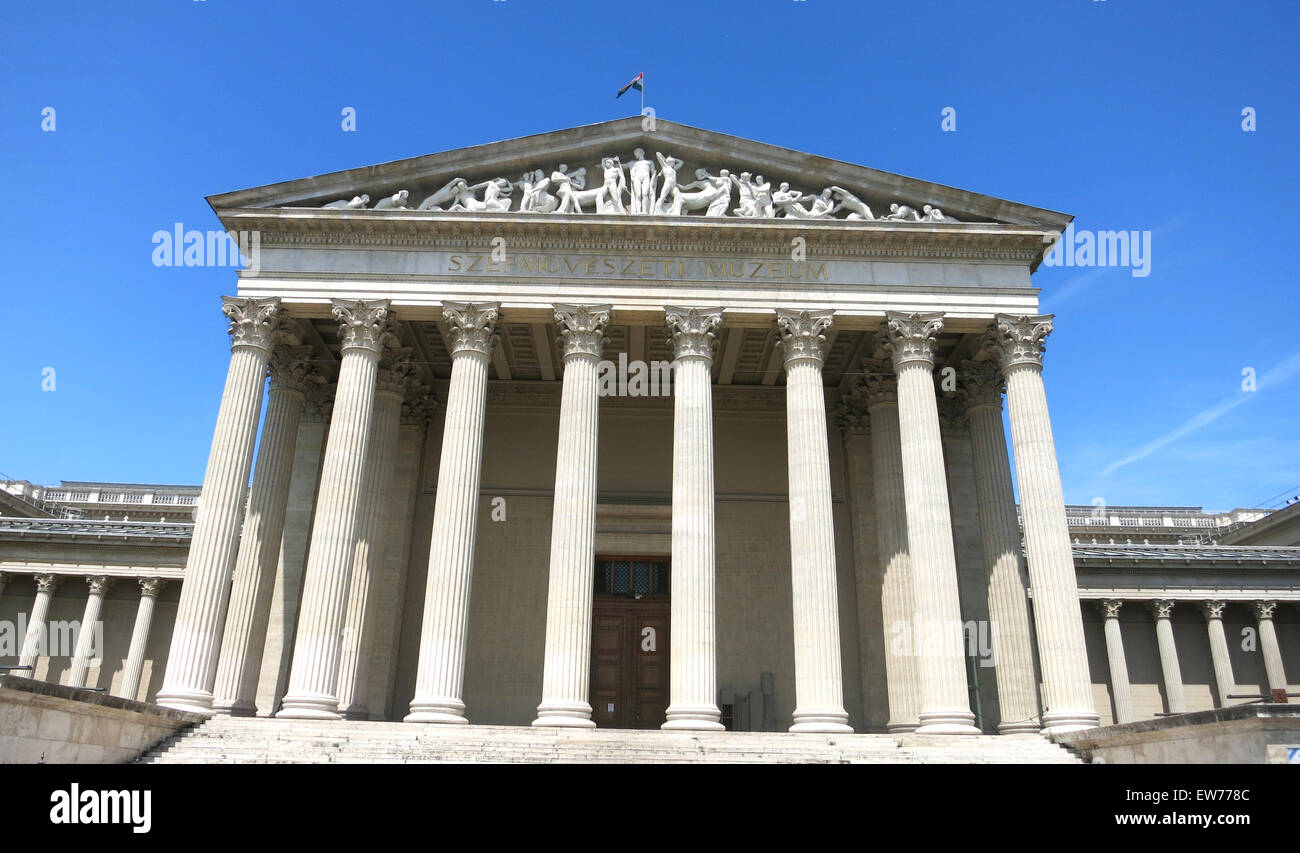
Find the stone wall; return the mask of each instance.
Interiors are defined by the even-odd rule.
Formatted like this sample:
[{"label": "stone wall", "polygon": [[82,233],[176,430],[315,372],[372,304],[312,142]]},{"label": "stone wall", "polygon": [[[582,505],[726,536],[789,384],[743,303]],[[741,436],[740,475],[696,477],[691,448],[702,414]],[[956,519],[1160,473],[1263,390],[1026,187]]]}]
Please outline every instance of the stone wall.
[{"label": "stone wall", "polygon": [[200,716],[118,698],[94,691],[69,687],[8,675],[0,675],[0,763],[35,763],[100,764],[130,762],[143,752],[182,728],[202,721]]}]

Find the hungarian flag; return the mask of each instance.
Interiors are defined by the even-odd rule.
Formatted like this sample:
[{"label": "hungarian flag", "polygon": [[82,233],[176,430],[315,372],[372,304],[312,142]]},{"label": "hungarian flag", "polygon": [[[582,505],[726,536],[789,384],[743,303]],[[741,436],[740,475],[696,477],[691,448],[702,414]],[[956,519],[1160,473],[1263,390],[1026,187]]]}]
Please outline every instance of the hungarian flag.
[{"label": "hungarian flag", "polygon": [[643,78],[645,73],[641,72],[633,80],[620,89],[616,97],[616,99],[620,97],[630,89],[634,88],[639,91],[644,91]]}]

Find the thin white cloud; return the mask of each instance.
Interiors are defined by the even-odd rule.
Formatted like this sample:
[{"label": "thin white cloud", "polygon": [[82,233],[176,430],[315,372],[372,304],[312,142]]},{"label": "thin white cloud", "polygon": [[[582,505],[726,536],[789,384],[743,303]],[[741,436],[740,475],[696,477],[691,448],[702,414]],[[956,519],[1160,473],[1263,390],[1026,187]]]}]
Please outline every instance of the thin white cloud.
[{"label": "thin white cloud", "polygon": [[1122,467],[1144,458],[1171,443],[1211,423],[1238,406],[1250,400],[1253,396],[1267,387],[1281,383],[1300,372],[1300,354],[1299,352],[1257,377],[1256,391],[1245,391],[1225,398],[1195,415],[1182,425],[1150,442],[1131,454],[1105,467],[1097,477],[1104,478]]}]

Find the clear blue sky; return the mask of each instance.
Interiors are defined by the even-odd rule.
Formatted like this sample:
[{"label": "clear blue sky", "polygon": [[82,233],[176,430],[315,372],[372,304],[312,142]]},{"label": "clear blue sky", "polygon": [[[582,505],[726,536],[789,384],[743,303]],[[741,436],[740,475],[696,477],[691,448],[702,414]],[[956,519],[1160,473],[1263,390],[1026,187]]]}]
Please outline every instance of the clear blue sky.
[{"label": "clear blue sky", "polygon": [[[1128,269],[1042,268],[1035,278],[1058,329],[1049,340],[1046,378],[1068,502],[1201,504],[1216,509],[1255,505],[1300,484],[1300,364],[1294,247],[1299,226],[1296,4],[1056,0],[880,3],[776,0],[631,3],[464,0],[419,3],[227,2],[70,3],[46,0],[0,10],[0,165],[6,202],[0,209],[7,314],[0,374],[0,472],[40,482],[77,479],[199,483],[229,355],[217,297],[236,288],[232,270],[153,267],[151,236],[157,229],[218,227],[205,195],[635,114],[638,102],[613,93],[639,71],[647,73],[647,101],[664,118],[1075,214],[1078,229],[1152,231],[1151,275],[1133,278]],[[358,131],[341,132],[340,110],[357,109]],[[939,129],[944,107],[957,110],[957,132]],[[1242,370],[1256,370],[1258,391],[1242,391]],[[56,131],[41,131],[43,108],[55,108]],[[1256,110],[1257,131],[1242,131],[1243,108]],[[45,367],[55,367],[56,391],[41,391]]]}]

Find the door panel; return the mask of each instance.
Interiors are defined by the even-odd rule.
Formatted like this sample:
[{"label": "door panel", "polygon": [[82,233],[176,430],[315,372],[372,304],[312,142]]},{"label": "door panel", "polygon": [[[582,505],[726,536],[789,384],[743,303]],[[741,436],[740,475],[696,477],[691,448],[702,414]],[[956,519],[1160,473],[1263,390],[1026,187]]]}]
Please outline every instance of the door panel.
[{"label": "door panel", "polygon": [[596,597],[593,610],[593,653],[591,698],[594,720],[599,727],[624,728],[657,728],[664,722],[669,696],[669,606],[665,599],[648,600]]}]

